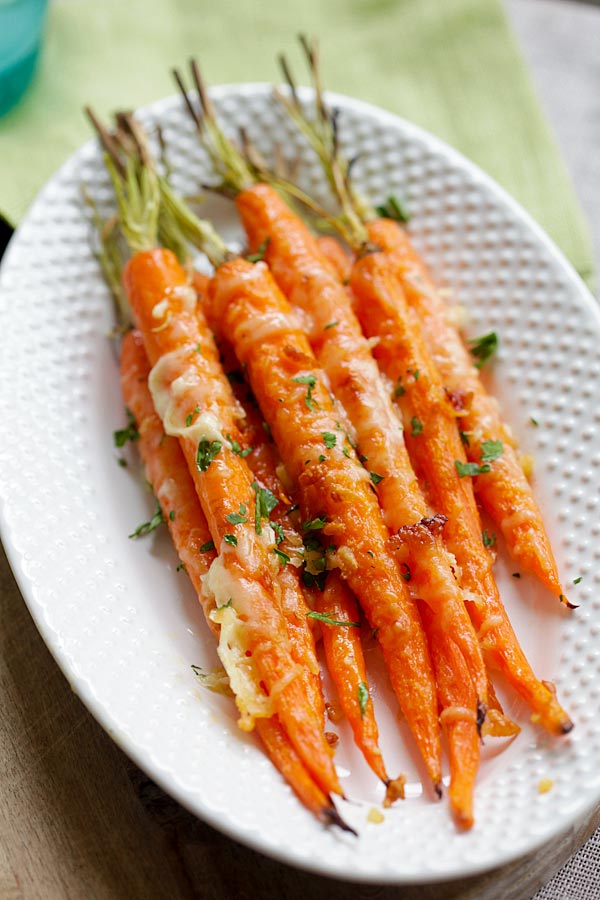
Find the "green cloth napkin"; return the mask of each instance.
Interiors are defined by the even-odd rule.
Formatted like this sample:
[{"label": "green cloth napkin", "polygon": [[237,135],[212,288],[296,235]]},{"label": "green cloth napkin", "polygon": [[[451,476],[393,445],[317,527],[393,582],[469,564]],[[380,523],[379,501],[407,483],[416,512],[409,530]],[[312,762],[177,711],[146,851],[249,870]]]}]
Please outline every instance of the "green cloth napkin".
[{"label": "green cloth napkin", "polygon": [[295,37],[300,30],[321,40],[325,86],[387,108],[435,133],[476,162],[523,204],[558,244],[583,277],[590,277],[593,257],[587,229],[562,160],[534,94],[525,65],[507,23],[500,0],[303,0],[299,4],[284,0],[151,0],[53,0],[50,5],[44,49],[37,78],[20,105],[0,121],[0,211],[17,222],[45,180],[91,133],[80,109],[89,102],[103,115],[116,106],[134,107],[175,92],[168,69],[184,64],[191,54],[198,56],[208,83],[278,79],[275,54],[283,50],[299,63]]}]

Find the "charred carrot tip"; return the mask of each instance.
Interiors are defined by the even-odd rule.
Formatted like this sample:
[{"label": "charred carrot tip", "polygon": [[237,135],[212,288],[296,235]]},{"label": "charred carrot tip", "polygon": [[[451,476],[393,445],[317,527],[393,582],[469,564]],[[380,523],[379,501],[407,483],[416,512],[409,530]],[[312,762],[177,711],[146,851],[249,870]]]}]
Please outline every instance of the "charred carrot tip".
[{"label": "charred carrot tip", "polygon": [[435,782],[433,785],[434,792],[436,795],[438,799],[442,799],[443,793],[442,785],[441,782]]},{"label": "charred carrot tip", "polygon": [[477,723],[477,731],[480,738],[481,736],[481,730],[486,718],[487,710],[487,704],[482,703],[478,697],[476,706],[477,712],[476,725]]},{"label": "charred carrot tip", "polygon": [[322,808],[319,817],[324,824],[328,826],[333,825],[338,826],[341,830],[352,834],[356,837],[358,837],[358,833],[344,821],[339,813],[333,804],[330,806]]},{"label": "charred carrot tip", "polygon": [[560,733],[563,734],[567,734],[573,730],[574,724],[570,719],[561,724]]},{"label": "charred carrot tip", "polygon": [[568,599],[565,595],[561,594],[559,598],[562,604],[566,606],[569,609],[573,610],[579,608],[579,604],[574,604],[570,601]]}]

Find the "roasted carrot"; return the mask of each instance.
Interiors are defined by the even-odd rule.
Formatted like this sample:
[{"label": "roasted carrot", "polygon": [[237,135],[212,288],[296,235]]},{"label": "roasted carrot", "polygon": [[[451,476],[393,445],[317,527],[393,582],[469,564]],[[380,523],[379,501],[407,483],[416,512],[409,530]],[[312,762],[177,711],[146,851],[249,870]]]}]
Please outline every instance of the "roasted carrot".
[{"label": "roasted carrot", "polygon": [[437,290],[424,263],[415,250],[406,231],[394,220],[376,219],[368,223],[369,238],[390,255],[393,260],[409,306],[418,314],[426,343],[448,391],[463,400],[460,416],[460,428],[466,438],[465,453],[471,463],[480,464],[486,446],[494,444],[502,449],[489,474],[475,479],[475,490],[483,506],[504,535],[509,553],[527,570],[531,572],[568,606],[560,582],[555,560],[539,509],[514,449],[514,440],[502,421],[497,403],[485,390],[478,371],[458,332],[449,319],[447,306]]},{"label": "roasted carrot", "polygon": [[[139,439],[138,445],[148,478],[158,500],[178,554],[195,588],[209,626],[216,635],[220,628],[210,616],[215,608],[213,597],[204,592],[202,581],[217,554],[212,546],[207,522],[200,506],[188,468],[176,438],[166,435],[155,409],[147,384],[150,369],[140,333],[131,331],[124,336],[121,351],[121,382],[125,403],[132,413],[137,424]],[[304,804],[324,822],[337,820],[331,801],[315,783],[292,746],[275,715],[269,719],[257,719],[256,728],[269,756]]]},{"label": "roasted carrot", "polygon": [[336,687],[341,706],[354,734],[355,741],[372,770],[387,785],[389,781],[379,744],[378,732],[366,669],[360,634],[359,608],[353,596],[336,569],[328,574],[323,591],[316,594],[315,610],[321,615],[321,632],[328,667]]},{"label": "roasted carrot", "polygon": [[374,353],[383,371],[394,384],[402,384],[404,393],[398,393],[397,400],[402,406],[409,451],[417,469],[426,481],[432,505],[448,519],[445,531],[446,540],[460,567],[463,587],[467,590],[467,608],[478,633],[488,661],[503,672],[515,690],[529,703],[538,721],[551,731],[560,734],[568,732],[573,725],[553,692],[535,677],[519,645],[503,606],[491,570],[491,559],[482,542],[481,530],[469,475],[463,477],[458,473],[466,458],[454,424],[452,407],[446,396],[439,376],[428,355],[414,312],[408,308],[392,262],[382,253],[371,253],[355,262],[351,282],[355,294],[357,314],[367,336],[379,338]]},{"label": "roasted carrot", "polygon": [[[428,520],[429,512],[420,490],[407,453],[401,426],[388,389],[384,385],[368,342],[352,309],[346,291],[325,261],[313,236],[273,189],[264,183],[239,192],[236,203],[252,249],[266,242],[265,257],[276,280],[300,316],[319,364],[326,373],[333,392],[348,414],[360,455],[376,488],[388,527],[396,532],[404,526]],[[451,630],[472,672],[484,711],[487,686],[487,677],[479,644],[465,607],[460,588],[452,571],[451,563],[437,531],[428,540],[413,541],[407,546],[408,558],[403,561],[419,583],[422,597]],[[454,418],[450,415],[449,426],[454,429]]]},{"label": "roasted carrot", "polygon": [[[210,295],[221,332],[227,333],[241,362],[247,366],[248,377],[290,476],[298,487],[305,530],[318,529],[336,546],[341,572],[356,595],[381,644],[395,690],[434,783],[439,784],[439,736],[435,715],[435,689],[428,654],[417,611],[407,594],[399,569],[386,547],[387,535],[367,474],[345,440],[339,421],[340,414],[324,385],[324,377],[294,316],[265,265],[236,260],[219,267],[211,283]],[[323,433],[337,434],[336,443],[325,453]]]},{"label": "roasted carrot", "polygon": [[428,640],[435,673],[441,710],[440,719],[447,738],[450,772],[449,801],[456,824],[462,829],[470,829],[473,824],[473,792],[480,759],[480,741],[474,706],[476,691],[471,675],[456,644],[425,604],[421,604],[422,619]]},{"label": "roasted carrot", "polygon": [[322,255],[329,263],[337,275],[342,284],[348,284],[351,272],[353,260],[353,254],[346,248],[335,238],[329,235],[321,235],[317,237],[317,242]]}]

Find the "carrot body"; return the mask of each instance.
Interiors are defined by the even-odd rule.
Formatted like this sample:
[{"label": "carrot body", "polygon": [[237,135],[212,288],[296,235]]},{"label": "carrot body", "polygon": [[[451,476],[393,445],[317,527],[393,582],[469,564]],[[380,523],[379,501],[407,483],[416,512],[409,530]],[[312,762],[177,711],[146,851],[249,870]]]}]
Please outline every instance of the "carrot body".
[{"label": "carrot body", "polygon": [[[262,244],[268,236],[266,258],[277,282],[299,314],[318,362],[327,375],[334,394],[342,404],[352,424],[361,457],[375,482],[387,525],[393,531],[427,518],[428,510],[409,460],[398,416],[344,288],[325,260],[316,241],[304,224],[283,202],[277,193],[265,185],[256,185],[238,195],[237,204],[251,247]],[[452,631],[475,677],[480,697],[485,703],[487,678],[479,644],[441,539],[435,534],[430,541],[410,542],[408,566],[418,574],[422,597]]]},{"label": "carrot body", "polygon": [[[125,402],[138,424],[140,453],[149,479],[162,510],[176,549],[197,593],[209,626],[217,634],[219,629],[210,616],[214,608],[214,600],[203,590],[202,581],[216,555],[214,550],[201,550],[202,546],[211,540],[208,525],[199,503],[187,465],[176,438],[166,435],[154,407],[147,383],[150,368],[139,332],[130,332],[123,337],[121,356],[121,382]],[[256,727],[270,759],[290,784],[304,805],[321,819],[332,802],[315,783],[292,746],[287,735],[276,717],[257,720]]]},{"label": "carrot body", "polygon": [[[326,516],[322,532],[336,547],[342,573],[359,600],[381,644],[395,690],[433,781],[439,783],[440,767],[439,733],[435,713],[435,690],[428,653],[417,609],[407,594],[396,563],[386,546],[388,536],[366,473],[345,441],[338,417],[343,413],[330,397],[307,340],[264,263],[254,265],[238,260],[219,267],[211,284],[210,294],[216,321],[231,340],[240,361],[246,365],[249,380],[274,437],[287,470],[298,489],[303,514],[308,517]],[[325,454],[324,433],[336,434],[336,443]]]},{"label": "carrot body", "polygon": [[[269,525],[255,526],[255,494],[253,475],[239,453],[234,452],[232,441],[239,440],[234,414],[236,406],[228,383],[219,366],[217,352],[210,332],[197,313],[195,293],[188,285],[186,275],[172,252],[157,249],[132,256],[125,269],[123,281],[136,324],[142,333],[146,352],[153,367],[149,381],[155,406],[167,432],[177,435],[219,555],[208,575],[207,588],[213,592],[224,617],[242,630],[246,644],[246,657],[251,656],[261,676],[274,713],[278,715],[300,757],[324,792],[341,792],[330,751],[323,734],[318,713],[306,704],[303,687],[307,676],[294,661],[276,577],[279,566],[269,539]],[[228,648],[219,646],[220,655],[225,656]]]},{"label": "carrot body", "polygon": [[504,536],[510,553],[523,567],[534,574],[557,596],[563,597],[556,564],[540,512],[514,450],[513,439],[502,421],[496,401],[487,392],[457,329],[449,322],[445,303],[437,291],[425,265],[410,242],[405,230],[395,222],[382,219],[369,223],[369,237],[393,258],[409,306],[415,310],[421,323],[425,340],[447,389],[465,395],[467,400],[461,419],[461,429],[468,434],[467,457],[471,462],[480,463],[482,442],[501,440],[504,452],[494,463],[490,475],[476,480],[475,489],[483,505]]},{"label": "carrot body", "polygon": [[470,477],[460,477],[455,463],[466,460],[454,420],[453,409],[445,394],[438,374],[426,350],[415,313],[408,308],[393,266],[383,253],[372,253],[355,262],[351,284],[356,297],[357,314],[366,333],[379,339],[374,353],[384,373],[396,384],[401,383],[404,391],[397,399],[402,408],[409,452],[416,468],[426,482],[432,505],[449,519],[444,530],[446,540],[460,567],[463,587],[467,589],[467,607],[473,623],[479,632],[488,662],[501,670],[513,686],[529,704],[543,725],[555,733],[566,733],[573,725],[551,691],[535,677],[520,647],[500,599],[491,569],[491,558],[482,543],[481,530]]},{"label": "carrot body", "polygon": [[327,260],[337,275],[342,284],[348,284],[351,273],[353,261],[353,256],[350,251],[346,248],[334,237],[326,235],[316,237],[320,252]]},{"label": "carrot body", "polygon": [[[388,779],[378,741],[379,737],[368,681],[359,628],[351,626],[330,625],[323,622],[321,627],[322,637],[328,668],[336,686],[341,706],[354,734],[355,741],[374,773],[386,784]],[[359,618],[358,606],[348,587],[343,582],[338,572],[334,570],[328,574],[323,592],[316,595],[315,610],[338,622],[357,622]]]}]

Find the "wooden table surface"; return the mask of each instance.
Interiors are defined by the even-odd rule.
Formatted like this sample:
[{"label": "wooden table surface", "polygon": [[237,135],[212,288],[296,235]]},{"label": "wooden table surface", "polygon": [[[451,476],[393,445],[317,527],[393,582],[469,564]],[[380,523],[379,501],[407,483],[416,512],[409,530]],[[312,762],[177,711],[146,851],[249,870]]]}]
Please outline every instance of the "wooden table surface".
[{"label": "wooden table surface", "polygon": [[[0,900],[145,900],[202,898],[208,900],[273,900],[365,898],[388,900],[528,900],[600,823],[600,810],[536,855],[482,877],[429,888],[383,888],[353,885],[303,873],[268,859],[229,840],[182,809],[131,763],[96,723],[71,690],[36,631],[0,547]],[[600,9],[554,0],[508,0],[508,10],[531,61],[542,99],[562,143],[575,180],[575,186],[595,224],[595,250],[600,257],[600,159],[591,149],[599,146],[600,99],[590,80],[600,44]]]}]

